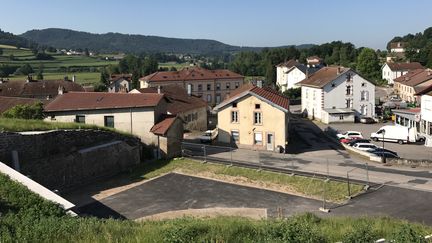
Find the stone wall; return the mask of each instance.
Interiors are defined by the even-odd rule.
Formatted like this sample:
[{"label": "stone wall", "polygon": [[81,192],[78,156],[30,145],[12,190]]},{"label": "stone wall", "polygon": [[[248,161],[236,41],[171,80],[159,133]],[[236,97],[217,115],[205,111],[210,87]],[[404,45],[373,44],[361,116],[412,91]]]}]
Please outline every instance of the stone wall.
[{"label": "stone wall", "polygon": [[141,148],[141,144],[138,138],[123,135],[107,131],[91,130],[56,130],[58,131],[23,133],[0,133],[0,160],[12,167],[14,166],[12,159],[12,151],[17,151],[19,160],[19,166],[20,172],[30,177],[39,183],[51,189],[65,190],[79,186],[96,180],[100,178],[114,175],[123,171],[127,170],[140,162]]}]

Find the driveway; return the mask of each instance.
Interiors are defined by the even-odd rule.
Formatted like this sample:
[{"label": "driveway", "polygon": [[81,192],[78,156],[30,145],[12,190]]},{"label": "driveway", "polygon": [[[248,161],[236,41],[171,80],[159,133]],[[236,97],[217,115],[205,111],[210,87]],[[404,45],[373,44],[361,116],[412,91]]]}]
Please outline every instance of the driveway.
[{"label": "driveway", "polygon": [[143,217],[174,210],[195,209],[216,208],[265,208],[269,217],[276,217],[280,207],[285,217],[299,213],[312,212],[323,217],[342,216],[389,216],[432,225],[432,208],[430,204],[432,193],[387,186],[376,188],[351,200],[347,204],[341,205],[331,204],[326,206],[332,209],[328,215],[317,210],[322,205],[321,201],[260,189],[242,186],[211,180],[177,174],[168,174],[106,198],[98,202],[90,204],[80,208],[81,213],[105,218],[110,217],[132,219],[138,219]]},{"label": "driveway", "polygon": [[136,219],[151,215],[176,210],[211,208],[219,207],[224,208],[262,208],[267,209],[268,217],[275,217],[280,207],[286,216],[304,212],[319,212],[319,208],[322,204],[320,201],[272,191],[237,185],[211,180],[171,173],[148,182],[111,196],[94,203],[82,207],[78,210],[82,213],[106,218],[107,217]]}]

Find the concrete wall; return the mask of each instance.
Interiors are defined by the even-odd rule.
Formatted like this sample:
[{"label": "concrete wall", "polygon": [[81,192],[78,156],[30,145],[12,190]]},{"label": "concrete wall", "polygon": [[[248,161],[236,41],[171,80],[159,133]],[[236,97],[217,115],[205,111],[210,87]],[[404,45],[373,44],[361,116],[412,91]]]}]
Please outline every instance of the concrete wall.
[{"label": "concrete wall", "polygon": [[[335,123],[346,123],[353,122],[355,121],[355,117],[353,113],[351,114],[329,114],[328,112],[324,111],[322,113],[322,122],[326,124]],[[343,119],[340,119],[340,116],[343,116]]]},{"label": "concrete wall", "polygon": [[100,178],[113,175],[128,169],[140,162],[141,144],[138,138],[134,137],[129,137],[111,132],[92,130],[81,130],[63,131],[59,130],[57,131],[25,134],[13,133],[0,133],[0,160],[11,166],[16,167],[12,160],[12,151],[17,150],[19,159],[19,171],[23,174],[29,177],[48,188],[52,189],[64,190],[82,185],[91,182]]},{"label": "concrete wall", "polygon": [[[267,134],[273,134],[274,145],[272,149],[275,149],[279,145],[285,147],[285,144],[288,140],[288,114],[277,108],[253,96],[249,95],[237,101],[237,108],[233,108],[231,103],[218,111],[218,142],[231,143],[231,133],[233,130],[239,132],[239,141],[238,145],[243,145],[243,147],[248,147],[256,149],[267,149]],[[254,118],[255,104],[260,104],[262,115],[262,125],[254,125]],[[262,145],[254,145],[254,133],[261,132],[262,136]],[[231,123],[231,110],[238,110],[238,123]]]}]

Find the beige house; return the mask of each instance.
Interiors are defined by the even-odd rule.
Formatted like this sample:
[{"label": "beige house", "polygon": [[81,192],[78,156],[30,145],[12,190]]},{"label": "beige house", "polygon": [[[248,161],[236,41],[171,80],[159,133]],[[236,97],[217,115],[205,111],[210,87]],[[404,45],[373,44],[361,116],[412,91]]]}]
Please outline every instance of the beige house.
[{"label": "beige house", "polygon": [[189,131],[196,130],[203,131],[207,130],[207,111],[208,107],[206,102],[200,98],[193,95],[187,93],[185,89],[177,85],[168,85],[163,87],[155,88],[150,88],[134,89],[129,93],[159,93],[164,94],[168,101],[167,106],[167,113],[171,115],[175,115],[181,118],[184,122],[184,129]]},{"label": "beige house", "polygon": [[111,75],[109,79],[108,92],[112,93],[123,92],[121,93],[126,93],[130,91],[131,89],[132,75],[130,74],[113,74],[115,75]]},{"label": "beige house", "polygon": [[401,99],[407,102],[411,102],[420,103],[421,99],[416,94],[420,93],[424,90],[432,86],[432,69],[418,69],[416,70],[410,71],[404,75],[399,77],[394,80],[394,89],[395,93],[401,97]]},{"label": "beige house", "polygon": [[172,85],[178,85],[184,88],[191,94],[201,98],[211,105],[219,104],[222,100],[234,90],[240,87],[244,81],[244,76],[225,69],[215,70],[209,70],[198,67],[189,67],[178,71],[172,71],[156,72],[147,76],[140,78],[140,88],[145,88]]},{"label": "beige house", "polygon": [[270,88],[261,88],[251,85],[245,85],[235,91],[231,96],[215,107],[218,115],[218,141],[224,143],[230,143],[239,147],[249,148],[263,150],[275,151],[280,147],[284,148],[288,143],[289,109],[289,100]]},{"label": "beige house", "polygon": [[[163,94],[151,93],[140,94],[88,92],[71,92],[59,96],[54,100],[44,107],[47,115],[46,121],[59,122],[74,122],[115,128],[120,131],[127,132],[140,137],[143,143],[157,145],[160,140],[158,136],[163,136],[163,134],[156,135],[151,131],[155,125],[160,123],[167,119],[166,115],[167,111],[167,100]],[[176,139],[183,136],[183,128],[177,121],[174,123],[169,123],[169,125],[174,124],[179,129],[172,129],[164,123],[165,129],[170,130],[170,133],[179,133],[171,138]]]}]

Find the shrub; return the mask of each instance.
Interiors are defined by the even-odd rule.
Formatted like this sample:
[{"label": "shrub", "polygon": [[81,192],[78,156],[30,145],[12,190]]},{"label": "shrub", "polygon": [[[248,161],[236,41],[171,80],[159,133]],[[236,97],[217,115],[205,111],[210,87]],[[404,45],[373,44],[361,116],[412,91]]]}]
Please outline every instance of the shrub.
[{"label": "shrub", "polygon": [[418,243],[427,242],[423,235],[417,231],[411,226],[407,224],[405,224],[400,227],[400,228],[394,235],[392,240],[393,240],[396,242],[407,242]]},{"label": "shrub", "polygon": [[353,226],[354,229],[346,234],[344,238],[343,242],[349,243],[368,242],[374,242],[379,238],[377,233],[374,231],[370,224],[368,224],[362,221],[361,221]]},{"label": "shrub", "polygon": [[28,104],[21,105],[17,105],[9,109],[2,114],[3,117],[8,118],[23,119],[30,120],[28,119],[40,120],[44,118],[43,109],[43,103],[39,102],[30,105]]}]

